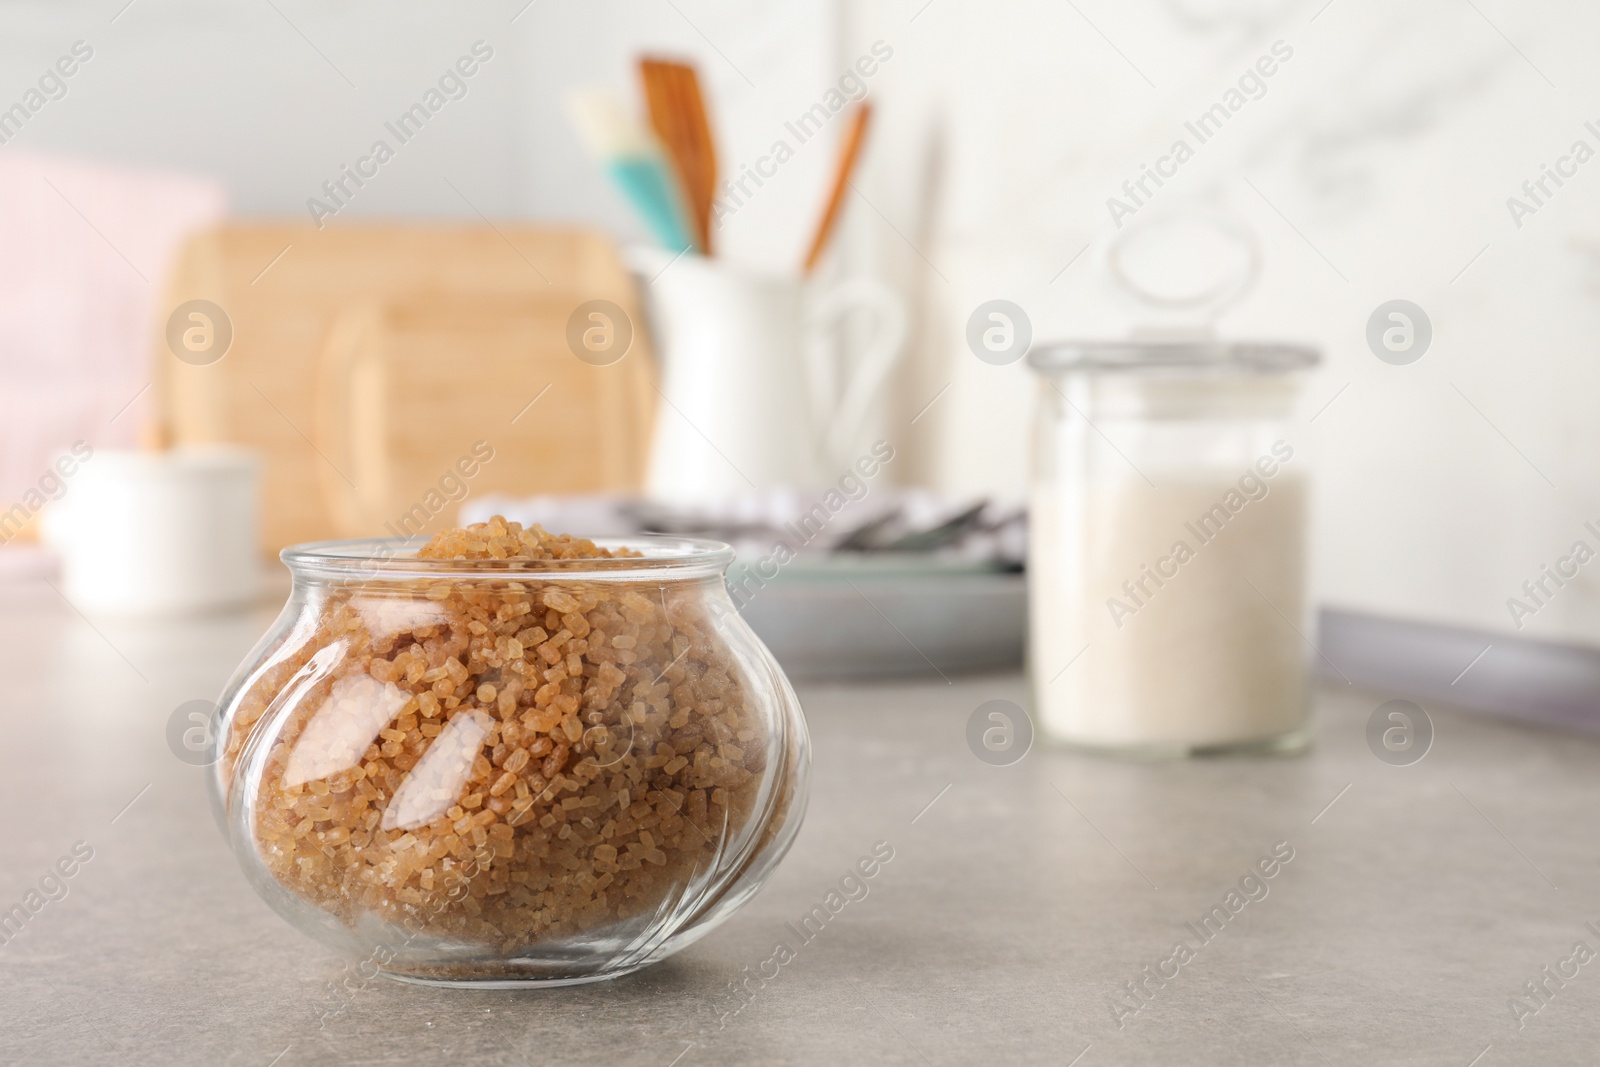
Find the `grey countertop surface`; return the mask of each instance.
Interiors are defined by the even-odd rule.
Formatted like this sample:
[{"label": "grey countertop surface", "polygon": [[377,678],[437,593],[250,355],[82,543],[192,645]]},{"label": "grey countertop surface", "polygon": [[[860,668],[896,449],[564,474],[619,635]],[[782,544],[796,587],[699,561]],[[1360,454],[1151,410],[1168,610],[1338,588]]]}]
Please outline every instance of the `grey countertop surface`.
[{"label": "grey countertop surface", "polygon": [[[1600,874],[1595,817],[1600,796],[1600,743],[1433,708],[1434,746],[1416,765],[1388,766],[1367,749],[1365,723],[1382,696],[1326,689],[1317,697],[1316,746],[1303,758],[1132,764],[1037,746],[1014,766],[989,767],[968,751],[964,732],[971,711],[987,699],[1025,699],[1018,675],[801,688],[815,743],[811,810],[792,852],[765,889],[725,925],[672,959],[612,982],[545,991],[440,990],[347,976],[340,959],[285,924],[251,893],[211,819],[200,770],[174,758],[164,737],[169,714],[184,701],[214,696],[270,618],[261,613],[164,624],[88,622],[44,585],[0,589],[0,802],[0,912],[19,902],[74,847],[94,853],[0,952],[0,1064],[402,1064],[407,1063],[692,1065],[738,1063],[1326,1064],[1549,1065],[1600,1062],[1600,964],[1586,961],[1600,943]],[[858,899],[745,999],[728,990],[772,956],[775,944],[878,841],[895,853]],[[1275,848],[1294,856],[1207,942],[1188,929]],[[1509,1003],[1530,981],[1544,984],[1519,1025]],[[1134,980],[1147,989],[1137,1013],[1113,1007]],[[340,1011],[324,1019],[336,981],[348,988]],[[1179,940],[1193,952],[1187,963],[1166,964]]]}]

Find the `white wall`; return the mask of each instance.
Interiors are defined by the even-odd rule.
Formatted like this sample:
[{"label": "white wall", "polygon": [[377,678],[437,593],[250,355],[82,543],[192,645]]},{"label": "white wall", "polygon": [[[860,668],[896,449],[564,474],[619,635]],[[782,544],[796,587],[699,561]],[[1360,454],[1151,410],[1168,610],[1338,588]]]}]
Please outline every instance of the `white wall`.
[{"label": "white wall", "polygon": [[[872,85],[880,110],[845,241],[852,268],[883,272],[917,302],[916,350],[883,417],[883,430],[908,443],[902,473],[949,488],[1011,493],[1021,490],[1031,384],[1025,368],[981,365],[960,340],[967,315],[980,300],[1005,296],[1028,309],[1040,338],[1120,334],[1133,316],[1106,286],[1098,258],[1115,231],[1104,201],[1279,37],[1296,55],[1157,198],[1148,213],[1204,201],[1247,221],[1266,251],[1259,287],[1218,324],[1227,336],[1311,339],[1328,355],[1305,396],[1303,418],[1339,396],[1302,434],[1321,453],[1317,584],[1326,602],[1505,628],[1507,597],[1599,517],[1594,291],[1600,278],[1600,160],[1590,164],[1519,230],[1504,200],[1579,137],[1600,106],[1590,48],[1600,29],[1600,12],[1578,3],[1332,0],[1194,0],[983,3],[976,0],[844,0],[842,21],[826,1],[751,4],[720,0],[545,0],[477,5],[273,0],[298,31],[264,1],[139,0],[111,23],[120,2],[11,2],[0,7],[0,102],[15,98],[76,38],[92,41],[96,58],[12,145],[205,171],[224,178],[241,213],[298,215],[318,186],[480,37],[498,50],[465,99],[452,105],[353,202],[351,216],[476,217],[443,180],[447,178],[487,215],[591,222],[632,238],[640,231],[582,155],[560,112],[558,93],[578,81],[632,88],[630,57],[642,45],[695,56],[713,88],[715,117],[729,162],[753,159],[875,39],[896,50]],[[832,146],[815,141],[727,225],[726,245],[736,257],[780,266],[797,260],[821,198]],[[1396,296],[1422,304],[1436,328],[1432,351],[1408,368],[1380,364],[1362,338],[1372,308]],[[1531,620],[1526,632],[1600,642],[1600,563]],[[947,384],[952,386],[914,427],[908,420]]]},{"label": "white wall", "polygon": [[[1083,0],[1072,6],[936,0],[911,22],[919,4],[865,0],[856,16],[861,37],[892,35],[902,56],[885,87],[899,144],[881,155],[869,194],[917,249],[887,229],[877,247],[884,267],[924,293],[922,358],[900,386],[907,418],[949,381],[956,384],[916,426],[923,475],[950,488],[1020,490],[1032,383],[1024,366],[987,367],[966,350],[961,327],[979,301],[1005,296],[1029,311],[1038,337],[1119,336],[1135,319],[1105,282],[1099,258],[1116,229],[1104,202],[1279,38],[1295,55],[1136,218],[1192,204],[1216,205],[1248,223],[1265,248],[1265,273],[1254,294],[1219,322],[1222,335],[1316,341],[1328,357],[1301,406],[1305,421],[1349,385],[1303,434],[1320,456],[1316,584],[1325,603],[1510,629],[1506,598],[1581,535],[1581,519],[1600,518],[1595,291],[1600,251],[1600,161],[1588,163],[1536,217],[1515,228],[1504,200],[1581,136],[1600,149],[1582,120],[1600,117],[1595,67],[1585,49],[1600,30],[1600,12],[1580,3],[1476,5],[1440,2],[1388,5],[1360,0],[1306,0],[1181,0],[1139,5]],[[1401,368],[1379,362],[1364,343],[1365,321],[1380,302],[1410,298],[1430,313],[1436,338],[1422,361]],[[1529,622],[1524,633],[1600,642],[1600,564],[1591,565]],[[931,150],[944,160],[931,184],[920,161]],[[1051,282],[1087,243],[1091,251]]]},{"label": "white wall", "polygon": [[[11,104],[75,39],[87,40],[96,50],[63,99],[49,104],[5,150],[28,148],[210,173],[227,182],[238,213],[308,217],[306,200],[385,132],[382,126],[414,102],[480,38],[496,50],[460,100],[451,103],[353,199],[344,218],[397,216],[476,219],[475,208],[490,216],[587,222],[635,239],[644,233],[586,157],[566,120],[561,94],[576,84],[605,84],[638,98],[632,59],[643,48],[695,59],[709,85],[712,115],[730,165],[759,153],[788,116],[804,108],[832,75],[834,32],[830,6],[818,0],[755,8],[725,0],[604,0],[575,4],[546,0],[442,5],[411,0],[332,3],[301,0],[138,0],[111,21],[125,0],[0,4],[0,99]],[[827,162],[823,152],[807,152],[792,162],[726,228],[730,251],[757,261],[788,263],[799,257]]]}]

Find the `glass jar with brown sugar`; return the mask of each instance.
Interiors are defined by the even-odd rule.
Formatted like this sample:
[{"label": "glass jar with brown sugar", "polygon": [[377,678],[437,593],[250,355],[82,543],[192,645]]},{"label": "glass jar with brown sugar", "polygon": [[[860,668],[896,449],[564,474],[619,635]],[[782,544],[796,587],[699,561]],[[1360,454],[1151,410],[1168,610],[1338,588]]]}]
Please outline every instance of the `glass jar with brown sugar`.
[{"label": "glass jar with brown sugar", "polygon": [[446,983],[558,984],[611,978],[661,959],[706,933],[758,890],[790,845],[804,813],[810,748],[799,703],[775,661],[734,610],[723,582],[732,551],[717,542],[648,537],[592,543],[497,519],[439,535],[418,551],[387,541],[327,542],[284,550],[294,589],[281,617],[235,676],[223,700],[213,783],[219,814],[249,880],[270,905],[296,926],[398,978]]}]

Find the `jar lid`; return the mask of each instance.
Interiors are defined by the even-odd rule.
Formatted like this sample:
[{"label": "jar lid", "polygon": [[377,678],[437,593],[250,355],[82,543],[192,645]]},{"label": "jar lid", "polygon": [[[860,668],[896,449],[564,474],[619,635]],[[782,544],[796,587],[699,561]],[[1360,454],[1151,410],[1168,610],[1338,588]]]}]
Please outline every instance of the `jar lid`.
[{"label": "jar lid", "polygon": [[1310,368],[1320,363],[1320,352],[1311,346],[1280,342],[1223,342],[1211,340],[1133,340],[1058,341],[1034,346],[1027,355],[1029,365],[1040,371],[1130,372],[1184,371],[1247,374],[1285,374]]}]

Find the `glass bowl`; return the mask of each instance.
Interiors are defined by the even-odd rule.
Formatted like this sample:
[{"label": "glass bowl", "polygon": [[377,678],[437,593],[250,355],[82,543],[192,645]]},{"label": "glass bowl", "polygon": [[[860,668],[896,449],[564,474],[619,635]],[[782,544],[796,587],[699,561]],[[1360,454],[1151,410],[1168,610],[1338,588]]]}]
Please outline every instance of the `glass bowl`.
[{"label": "glass bowl", "polygon": [[636,557],[562,560],[420,559],[399,540],[339,541],[295,546],[281,553],[294,579],[289,603],[230,683],[221,706],[211,783],[218,818],[253,888],[292,925],[398,979],[491,985],[567,984],[616,977],[663,958],[704,935],[756,892],[788,849],[804,816],[810,747],[799,702],[776,662],[734,609],[722,576],[734,553],[717,542],[642,536],[598,541],[601,548],[635,550]]}]

